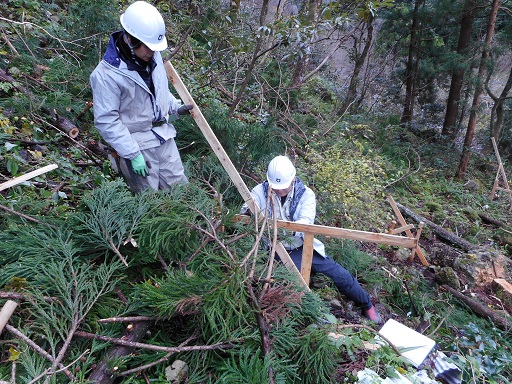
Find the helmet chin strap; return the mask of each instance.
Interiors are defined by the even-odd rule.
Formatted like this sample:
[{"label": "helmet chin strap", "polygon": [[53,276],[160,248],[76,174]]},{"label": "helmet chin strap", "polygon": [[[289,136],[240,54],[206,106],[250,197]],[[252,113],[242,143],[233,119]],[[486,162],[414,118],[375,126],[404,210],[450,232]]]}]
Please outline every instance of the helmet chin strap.
[{"label": "helmet chin strap", "polygon": [[[144,67],[144,65],[141,65],[134,51],[135,46],[132,45],[128,36],[126,32],[123,35],[123,39],[129,48],[132,56],[132,58],[135,62],[137,64],[140,66]],[[146,65],[148,64],[146,63],[145,63]]]}]

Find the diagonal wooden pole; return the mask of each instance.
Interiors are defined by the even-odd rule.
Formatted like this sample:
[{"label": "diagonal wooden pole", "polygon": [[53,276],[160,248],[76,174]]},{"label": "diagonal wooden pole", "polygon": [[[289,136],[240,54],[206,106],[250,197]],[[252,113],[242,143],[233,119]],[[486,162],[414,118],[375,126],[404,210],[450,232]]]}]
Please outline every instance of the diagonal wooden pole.
[{"label": "diagonal wooden pole", "polygon": [[[498,149],[496,142],[494,137],[491,138],[492,143],[498,163],[498,168],[494,183],[492,190],[490,194],[490,200],[492,201],[494,198],[497,190],[503,190],[508,194],[510,205],[509,211],[512,211],[512,192],[509,185],[505,171],[503,165]],[[500,187],[500,174],[503,180],[504,187]]]},{"label": "diagonal wooden pole", "polygon": [[[170,61],[166,61],[164,65],[167,75],[184,104],[189,105],[193,105],[193,109],[189,111],[214,152],[228,174],[240,194],[255,217],[261,217],[261,213],[248,188],[219,141],[205,118],[176,71]],[[279,242],[276,247],[276,251],[283,263],[290,272],[296,275],[299,282],[303,287],[309,290],[308,285],[296,267],[283,245]]]}]

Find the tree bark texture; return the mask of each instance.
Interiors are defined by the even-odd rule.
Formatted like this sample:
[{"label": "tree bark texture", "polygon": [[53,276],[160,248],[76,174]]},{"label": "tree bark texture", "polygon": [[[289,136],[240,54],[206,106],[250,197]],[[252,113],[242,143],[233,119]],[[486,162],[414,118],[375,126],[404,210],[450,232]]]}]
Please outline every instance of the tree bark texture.
[{"label": "tree bark texture", "polygon": [[[457,131],[456,127],[458,112],[458,106],[460,101],[465,69],[458,65],[452,74],[451,83],[448,97],[444,123],[443,124],[442,134],[453,140],[455,137]],[[460,29],[457,49],[457,53],[462,60],[471,41],[471,38],[475,16],[476,5],[474,0],[470,0],[465,3],[460,24]]]},{"label": "tree bark texture", "polygon": [[487,26],[485,42],[479,66],[477,82],[472,103],[470,114],[461,157],[456,177],[461,180],[465,179],[467,169],[469,161],[471,148],[476,126],[478,109],[483,91],[483,81],[485,74],[490,47],[491,43],[493,39],[496,20],[499,7],[499,0],[493,0],[491,11]]},{"label": "tree bark texture", "polygon": [[418,51],[420,51],[421,41],[419,34],[420,25],[419,14],[419,9],[425,0],[415,0],[411,29],[410,30],[410,38],[408,52],[408,58],[406,66],[405,82],[406,86],[404,103],[403,106],[403,110],[400,122],[403,123],[407,123],[411,121],[413,113],[415,96],[414,93],[415,86],[414,85],[417,80],[416,68],[418,67],[419,59]]},{"label": "tree bark texture", "polygon": [[488,90],[488,94],[493,99],[494,103],[491,113],[490,129],[491,135],[495,139],[497,143],[500,143],[500,139],[504,120],[504,103],[507,98],[510,91],[512,87],[512,66],[511,66],[508,78],[506,83],[499,97],[497,97]]},{"label": "tree bark texture", "polygon": [[[352,73],[345,101],[339,111],[340,116],[348,110],[352,112],[356,112],[359,106],[359,104],[355,102],[357,94],[357,89],[359,81],[359,76],[368,56],[369,51],[373,41],[373,35],[374,25],[373,27],[374,18],[370,15],[364,24],[367,28],[362,28],[361,34],[361,38],[353,37],[354,42],[353,47],[353,51],[354,69]],[[358,53],[358,47],[363,40],[365,42],[361,53]]]},{"label": "tree bark texture", "polygon": [[[125,356],[131,353],[134,348],[126,346],[117,345],[111,348],[103,360],[99,363],[97,365],[95,369],[88,378],[88,382],[96,384],[110,384],[114,382],[116,378],[115,374],[109,371],[107,365],[110,360]],[[142,339],[153,322],[143,321],[134,323],[133,329],[124,336],[124,340],[129,341],[138,341]]]}]

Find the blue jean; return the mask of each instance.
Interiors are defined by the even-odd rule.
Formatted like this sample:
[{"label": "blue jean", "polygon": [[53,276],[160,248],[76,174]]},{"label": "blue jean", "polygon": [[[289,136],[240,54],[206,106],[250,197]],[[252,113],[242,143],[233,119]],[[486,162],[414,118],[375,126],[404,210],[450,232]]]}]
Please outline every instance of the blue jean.
[{"label": "blue jean", "polygon": [[[372,303],[369,294],[364,290],[356,279],[346,269],[326,255],[325,259],[318,252],[314,251],[311,270],[312,273],[321,273],[332,279],[339,292],[355,303],[359,307],[363,310],[371,309]],[[302,247],[289,251],[290,256],[297,268],[300,270],[301,268],[303,246]]]}]

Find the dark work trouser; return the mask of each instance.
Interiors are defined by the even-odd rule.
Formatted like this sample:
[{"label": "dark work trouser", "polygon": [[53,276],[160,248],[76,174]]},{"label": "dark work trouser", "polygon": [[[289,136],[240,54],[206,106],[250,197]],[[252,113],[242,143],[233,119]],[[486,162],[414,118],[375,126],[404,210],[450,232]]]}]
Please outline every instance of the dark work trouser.
[{"label": "dark work trouser", "polygon": [[[316,251],[314,250],[311,271],[313,273],[321,273],[332,279],[339,292],[345,296],[363,310],[371,309],[372,303],[369,294],[364,290],[356,279],[343,267],[327,256],[323,257]],[[300,272],[301,266],[303,246],[299,248],[289,251],[290,256],[296,266]]]}]

